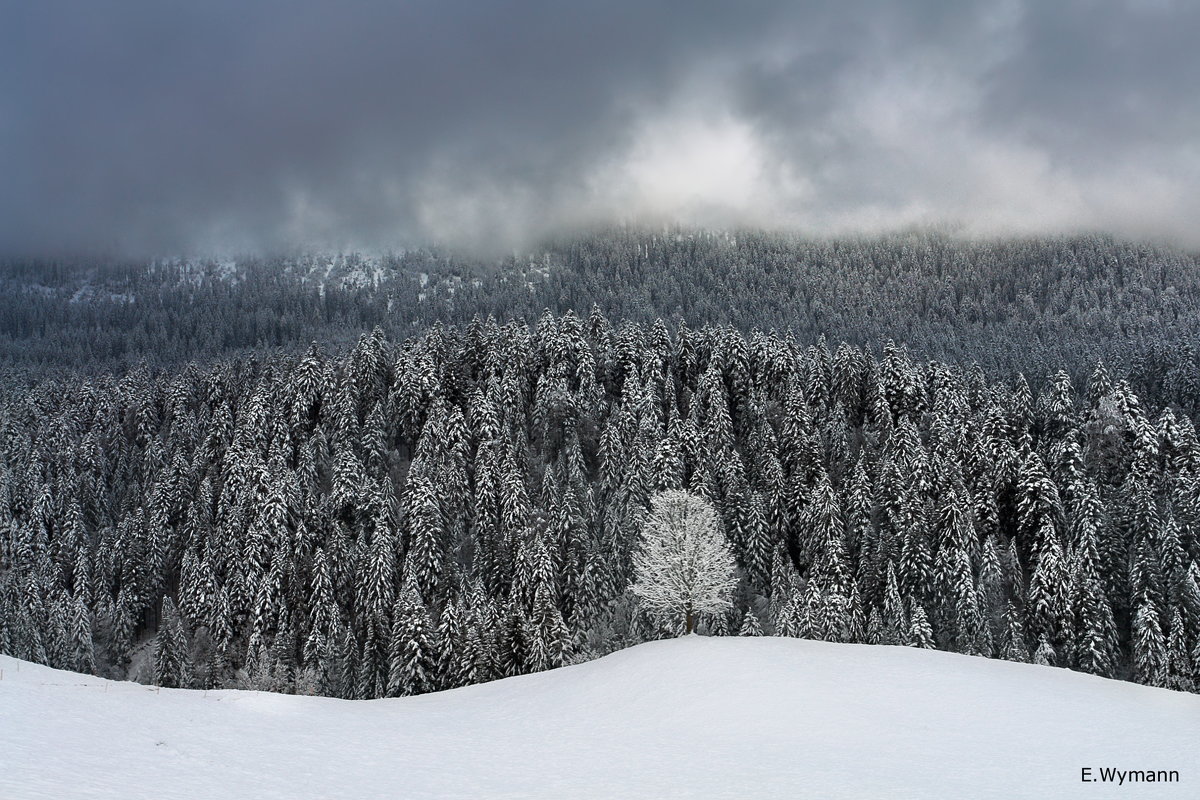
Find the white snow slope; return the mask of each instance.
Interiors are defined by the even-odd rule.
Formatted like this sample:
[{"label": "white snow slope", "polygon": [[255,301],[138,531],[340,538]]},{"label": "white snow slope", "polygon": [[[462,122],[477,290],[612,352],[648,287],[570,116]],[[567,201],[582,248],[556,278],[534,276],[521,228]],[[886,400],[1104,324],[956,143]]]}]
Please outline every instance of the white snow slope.
[{"label": "white snow slope", "polygon": [[[0,799],[82,798],[236,800],[243,798],[548,798],[1015,798],[1200,798],[1200,697],[1040,667],[895,647],[870,647],[774,638],[689,638],[645,644],[583,665],[415,698],[358,702],[249,692],[164,690],[82,676],[0,657]],[[1082,767],[1179,771],[1179,783],[1083,783]]]}]

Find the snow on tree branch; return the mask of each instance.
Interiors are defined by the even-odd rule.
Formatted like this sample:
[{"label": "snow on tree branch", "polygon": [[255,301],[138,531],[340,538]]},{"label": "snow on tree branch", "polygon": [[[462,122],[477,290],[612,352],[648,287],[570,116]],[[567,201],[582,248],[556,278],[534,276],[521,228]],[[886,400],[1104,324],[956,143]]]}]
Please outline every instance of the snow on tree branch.
[{"label": "snow on tree branch", "polygon": [[671,490],[659,493],[651,499],[651,508],[641,531],[641,545],[634,557],[636,577],[632,590],[651,612],[662,617],[682,617],[687,634],[693,631],[697,614],[711,614],[726,611],[731,607],[731,594],[736,582],[734,557],[722,531],[716,511],[710,503],[701,497],[683,491]]}]

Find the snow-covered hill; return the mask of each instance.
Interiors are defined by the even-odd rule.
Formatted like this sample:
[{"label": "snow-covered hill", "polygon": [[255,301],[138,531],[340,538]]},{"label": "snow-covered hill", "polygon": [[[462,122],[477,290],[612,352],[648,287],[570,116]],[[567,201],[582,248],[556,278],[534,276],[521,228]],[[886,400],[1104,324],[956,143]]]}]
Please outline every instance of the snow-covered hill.
[{"label": "snow-covered hill", "polygon": [[[693,638],[637,646],[588,664],[415,698],[358,702],[246,692],[164,690],[91,678],[0,657],[0,796],[6,800],[90,798],[118,799],[363,798],[849,798],[1200,797],[1200,697],[1039,667],[902,648],[829,644],[791,639]],[[1081,769],[1178,770],[1179,783],[1083,783]]]}]

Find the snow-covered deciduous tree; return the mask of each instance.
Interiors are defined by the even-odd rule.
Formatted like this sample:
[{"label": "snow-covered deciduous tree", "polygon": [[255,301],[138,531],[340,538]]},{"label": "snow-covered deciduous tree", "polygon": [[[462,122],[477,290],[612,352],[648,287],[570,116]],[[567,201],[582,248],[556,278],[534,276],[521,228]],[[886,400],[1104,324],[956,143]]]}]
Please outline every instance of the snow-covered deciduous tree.
[{"label": "snow-covered deciduous tree", "polygon": [[734,557],[719,524],[717,513],[709,502],[698,496],[684,491],[669,490],[652,497],[650,511],[642,526],[640,547],[634,557],[636,577],[632,590],[652,613],[665,617],[682,618],[686,634],[693,632],[698,614],[726,613],[731,605],[731,594],[736,582]]}]

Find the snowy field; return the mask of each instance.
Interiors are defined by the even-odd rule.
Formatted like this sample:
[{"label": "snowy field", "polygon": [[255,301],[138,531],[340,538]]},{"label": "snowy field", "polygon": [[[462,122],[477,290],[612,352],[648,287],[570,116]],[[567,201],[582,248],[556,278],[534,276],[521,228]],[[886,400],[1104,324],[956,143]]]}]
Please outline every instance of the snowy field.
[{"label": "snowy field", "polygon": [[[547,798],[1016,798],[1200,798],[1200,697],[1085,676],[1062,670],[902,648],[840,645],[780,638],[692,638],[641,645],[588,664],[415,698],[358,702],[248,692],[163,690],[85,677],[0,657],[0,799],[78,798],[236,800],[243,798]],[[1083,784],[1082,767],[1179,771],[1179,784]]]}]

